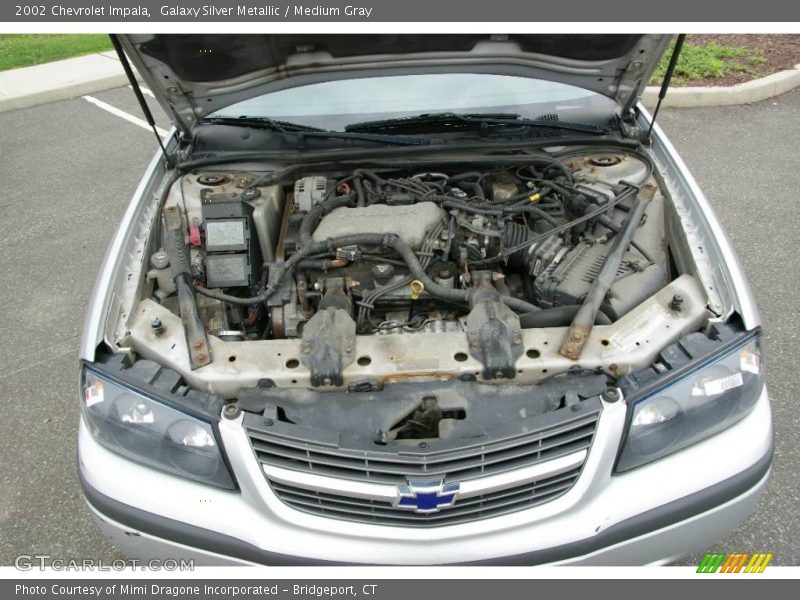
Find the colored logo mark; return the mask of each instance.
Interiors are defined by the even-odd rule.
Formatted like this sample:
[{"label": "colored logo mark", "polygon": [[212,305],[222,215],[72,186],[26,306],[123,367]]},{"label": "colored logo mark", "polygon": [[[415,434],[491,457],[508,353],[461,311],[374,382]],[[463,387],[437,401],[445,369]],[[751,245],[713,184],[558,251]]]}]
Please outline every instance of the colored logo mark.
[{"label": "colored logo mark", "polygon": [[752,553],[706,553],[703,559],[697,569],[696,573],[763,573],[773,556],[773,553]]}]

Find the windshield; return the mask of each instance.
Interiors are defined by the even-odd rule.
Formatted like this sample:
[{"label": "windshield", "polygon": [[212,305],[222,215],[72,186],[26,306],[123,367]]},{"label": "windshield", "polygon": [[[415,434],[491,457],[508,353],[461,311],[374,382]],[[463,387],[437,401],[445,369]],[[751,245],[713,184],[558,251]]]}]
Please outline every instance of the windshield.
[{"label": "windshield", "polygon": [[375,77],[324,82],[277,91],[240,102],[212,113],[209,117],[265,117],[333,130],[341,130],[348,124],[367,121],[412,116],[424,113],[453,112],[459,113],[482,112],[516,113],[526,118],[537,118],[544,115],[557,114],[561,120],[603,125],[615,111],[616,104],[608,98],[584,89],[560,83],[514,76],[487,74],[420,74],[411,75]]}]

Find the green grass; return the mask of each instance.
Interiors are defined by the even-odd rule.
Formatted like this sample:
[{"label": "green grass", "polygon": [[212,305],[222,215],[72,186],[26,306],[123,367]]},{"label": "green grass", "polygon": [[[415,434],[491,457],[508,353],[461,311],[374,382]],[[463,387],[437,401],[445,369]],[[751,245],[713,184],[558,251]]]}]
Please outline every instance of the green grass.
[{"label": "green grass", "polygon": [[0,71],[10,69],[39,64],[108,50],[112,48],[109,36],[100,34],[1,34],[0,39]]},{"label": "green grass", "polygon": [[[678,85],[691,81],[696,81],[708,78],[721,78],[734,73],[756,74],[754,67],[765,62],[765,58],[758,53],[749,49],[724,45],[712,42],[702,45],[697,45],[688,41],[684,44],[674,72],[672,81]],[[651,80],[652,84],[659,84],[664,77],[674,44],[673,42],[663,57]]]}]

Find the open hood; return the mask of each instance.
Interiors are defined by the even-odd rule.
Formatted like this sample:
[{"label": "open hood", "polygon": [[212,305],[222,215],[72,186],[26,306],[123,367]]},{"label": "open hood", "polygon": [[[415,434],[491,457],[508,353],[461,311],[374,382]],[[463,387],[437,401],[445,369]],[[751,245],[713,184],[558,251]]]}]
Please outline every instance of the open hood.
[{"label": "open hood", "polygon": [[198,119],[229,105],[269,92],[323,81],[383,75],[452,72],[507,74],[548,80],[581,87],[615,100],[624,114],[637,102],[672,36],[623,34],[605,35],[541,35],[525,34],[503,35],[469,34],[437,35],[400,35],[378,34],[350,35],[322,34],[192,35],[130,34],[119,36],[119,40],[134,65],[179,129],[188,133]]}]

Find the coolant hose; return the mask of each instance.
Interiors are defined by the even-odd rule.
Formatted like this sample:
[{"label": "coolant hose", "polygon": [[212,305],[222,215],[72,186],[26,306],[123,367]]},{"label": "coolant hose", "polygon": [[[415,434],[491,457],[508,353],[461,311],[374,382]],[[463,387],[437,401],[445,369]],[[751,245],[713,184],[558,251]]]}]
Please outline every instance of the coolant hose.
[{"label": "coolant hose", "polygon": [[361,177],[354,177],[353,182],[357,200],[357,207],[364,207],[366,204],[366,197],[364,191],[363,181],[362,181]]},{"label": "coolant hose", "polygon": [[[233,304],[244,305],[258,304],[265,301],[276,292],[285,276],[307,257],[322,253],[333,253],[337,247],[355,245],[380,246],[394,250],[405,262],[412,276],[423,284],[426,292],[433,296],[452,303],[469,303],[471,293],[466,290],[455,289],[441,285],[430,278],[421,265],[413,249],[395,234],[354,234],[306,244],[289,258],[286,262],[274,265],[270,283],[263,291],[254,297],[242,298],[203,288],[197,288],[198,293]],[[521,299],[503,296],[502,301],[514,311],[520,313],[527,313],[537,311],[538,307]]]},{"label": "coolant hose", "polygon": [[[439,284],[429,277],[422,267],[415,253],[408,244],[394,234],[356,234],[338,238],[334,238],[314,244],[310,249],[304,248],[301,252],[315,253],[338,246],[359,245],[378,245],[390,248],[399,254],[406,264],[413,277],[421,282],[430,295],[452,303],[468,303],[470,298],[470,291],[447,287]],[[501,297],[504,303],[517,312],[529,312],[536,311],[537,307],[523,300],[510,297]],[[286,264],[287,265],[298,255],[294,255]]]}]

